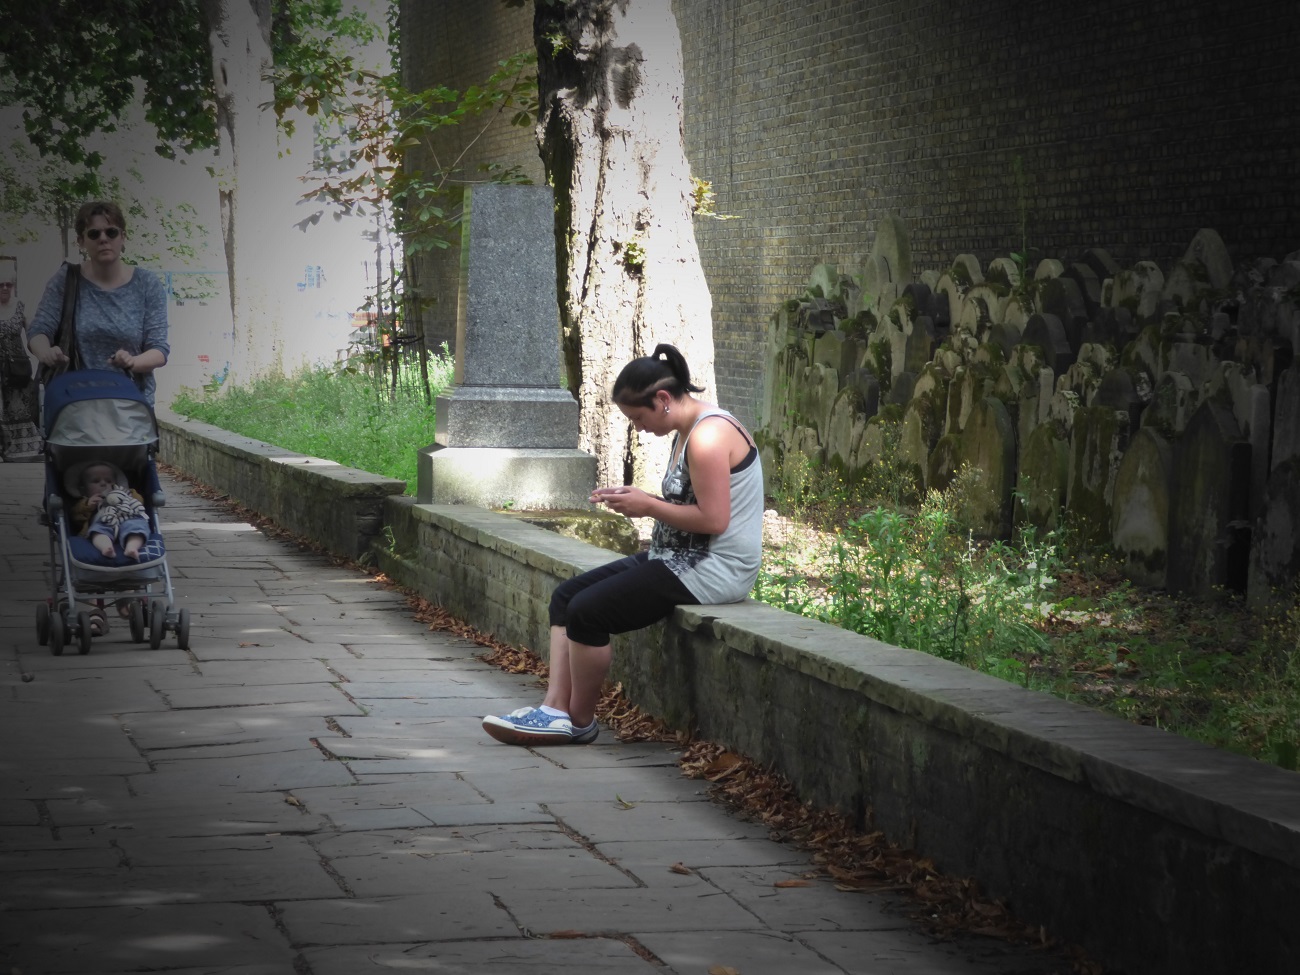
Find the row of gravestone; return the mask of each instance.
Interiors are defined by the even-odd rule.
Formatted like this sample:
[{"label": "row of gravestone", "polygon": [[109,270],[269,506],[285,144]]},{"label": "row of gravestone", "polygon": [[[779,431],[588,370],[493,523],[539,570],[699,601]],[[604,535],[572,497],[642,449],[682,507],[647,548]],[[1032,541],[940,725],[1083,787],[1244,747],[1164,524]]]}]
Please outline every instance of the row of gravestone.
[{"label": "row of gravestone", "polygon": [[1300,253],[1234,268],[1217,232],[1200,230],[1179,262],[1165,272],[1151,261],[1121,269],[1103,249],[1089,250],[1079,261],[1042,260],[1027,277],[1017,262],[1001,257],[984,269],[972,255],[961,255],[944,271],[913,272],[904,224],[892,216],[881,223],[872,251],[852,275],[826,264],[814,267],[806,294],[785,303],[772,318],[767,344],[761,439],[770,480],[790,479],[809,460],[840,469],[852,481],[891,449],[921,491],[946,486],[964,465],[980,471],[976,510],[977,527],[989,537],[1007,537],[1021,521],[1049,528],[1068,522],[1090,540],[1110,544],[1137,582],[1178,591],[1208,593],[1219,587],[1248,592],[1252,605],[1264,606],[1294,585],[1300,566],[1300,364],[1291,364],[1300,345]]}]

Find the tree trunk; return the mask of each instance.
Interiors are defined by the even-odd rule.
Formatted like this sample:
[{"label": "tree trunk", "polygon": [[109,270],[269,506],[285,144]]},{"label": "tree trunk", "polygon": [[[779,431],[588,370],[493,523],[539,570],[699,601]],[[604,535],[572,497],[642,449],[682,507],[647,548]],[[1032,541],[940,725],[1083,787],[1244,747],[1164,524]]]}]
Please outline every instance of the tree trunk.
[{"label": "tree trunk", "polygon": [[266,76],[274,63],[270,43],[272,0],[203,0],[212,54],[219,142],[217,171],[223,240],[228,267],[234,350],[228,381],[232,386],[283,368],[282,310],[276,297],[276,266],[282,256],[274,242],[282,239],[277,217],[285,200],[277,191],[277,135],[274,116],[262,106],[273,101],[273,89]]},{"label": "tree trunk", "polygon": [[537,132],[542,159],[555,192],[558,278],[563,350],[569,385],[578,395],[580,444],[598,458],[598,483],[627,483],[658,490],[657,479],[667,457],[667,442],[640,442],[609,397],[616,374],[631,358],[650,354],[659,342],[676,344],[691,365],[693,381],[713,396],[714,368],[710,297],[702,270],[692,222],[692,187],[684,147],[682,115],[683,68],[679,36],[669,0],[536,0],[534,30],[538,51],[540,117]]}]

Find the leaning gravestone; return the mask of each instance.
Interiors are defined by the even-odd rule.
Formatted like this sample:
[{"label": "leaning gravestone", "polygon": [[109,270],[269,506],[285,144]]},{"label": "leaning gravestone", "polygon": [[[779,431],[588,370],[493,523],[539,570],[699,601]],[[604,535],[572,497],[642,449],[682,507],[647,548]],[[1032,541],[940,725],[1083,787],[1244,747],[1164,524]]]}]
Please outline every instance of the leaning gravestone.
[{"label": "leaning gravestone", "polygon": [[1017,522],[1027,522],[1041,529],[1050,530],[1060,527],[1061,515],[1065,503],[1068,480],[1069,451],[1067,443],[1057,436],[1051,424],[1043,424],[1034,429],[1023,446],[1019,462],[1016,501]]},{"label": "leaning gravestone", "polygon": [[1173,455],[1172,447],[1154,429],[1145,428],[1138,431],[1120,463],[1114,486],[1110,529],[1113,547],[1124,564],[1127,576],[1138,584],[1158,588],[1165,586],[1169,536],[1169,517]]},{"label": "leaning gravestone", "polygon": [[962,463],[982,472],[980,488],[972,494],[971,524],[977,534],[991,538],[1005,538],[1010,537],[1013,492],[1015,481],[1015,428],[1004,403],[991,396],[986,396],[976,404],[963,431],[961,457]]},{"label": "leaning gravestone", "polygon": [[1088,541],[1101,542],[1108,540],[1110,532],[1114,481],[1120,461],[1127,446],[1128,417],[1123,413],[1104,407],[1081,407],[1075,411],[1069,445],[1066,504],[1068,511],[1082,538]]},{"label": "leaning gravestone", "polygon": [[1250,556],[1247,591],[1248,604],[1254,611],[1283,608],[1290,604],[1296,581],[1300,576],[1300,457],[1292,456],[1275,467],[1267,483],[1260,515],[1255,521]]},{"label": "leaning gravestone", "polygon": [[546,186],[509,186],[489,183],[466,191],[465,195],[453,389],[436,399],[435,443],[419,453],[416,501],[530,509],[585,508],[595,483],[596,458],[578,449],[578,403],[560,384],[559,320],[556,293],[553,197]]},{"label": "leaning gravestone", "polygon": [[1300,366],[1293,365],[1281,372],[1277,385],[1277,402],[1273,425],[1271,469],[1275,470],[1285,461],[1300,454]]},{"label": "leaning gravestone", "polygon": [[1169,522],[1167,585],[1172,591],[1208,596],[1218,587],[1245,590],[1249,553],[1249,527],[1245,511],[1251,451],[1229,409],[1208,400],[1197,409],[1175,447]]}]

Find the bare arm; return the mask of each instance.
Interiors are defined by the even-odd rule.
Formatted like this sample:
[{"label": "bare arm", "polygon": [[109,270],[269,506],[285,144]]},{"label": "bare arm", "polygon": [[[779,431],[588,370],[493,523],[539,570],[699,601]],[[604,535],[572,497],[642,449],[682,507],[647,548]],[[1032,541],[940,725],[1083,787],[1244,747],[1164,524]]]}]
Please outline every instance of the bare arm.
[{"label": "bare arm", "polygon": [[604,503],[612,510],[630,517],[651,517],[675,528],[695,533],[716,535],[726,530],[730,520],[730,470],[734,459],[737,463],[749,449],[749,442],[727,421],[713,422],[706,420],[695,429],[689,440],[687,458],[696,505],[678,505],[650,495],[636,488],[626,487],[600,489],[592,495],[593,502]]},{"label": "bare arm", "polygon": [[28,349],[43,366],[49,367],[68,363],[68,358],[62,349],[57,346],[52,346],[48,337],[42,334],[32,334],[28,343]]},{"label": "bare arm", "polygon": [[119,349],[110,360],[110,366],[122,369],[128,369],[135,374],[147,374],[166,364],[166,357],[161,350],[150,348],[134,356],[125,350]]}]

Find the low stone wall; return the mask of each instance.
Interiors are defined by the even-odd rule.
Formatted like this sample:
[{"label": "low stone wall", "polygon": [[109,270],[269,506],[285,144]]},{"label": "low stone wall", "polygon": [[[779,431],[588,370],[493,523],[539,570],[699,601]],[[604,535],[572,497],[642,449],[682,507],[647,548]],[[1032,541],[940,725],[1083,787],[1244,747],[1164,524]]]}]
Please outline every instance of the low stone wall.
[{"label": "low stone wall", "polygon": [[[1300,971],[1300,932],[1292,922],[1300,903],[1300,776],[997,681],[930,656],[893,647],[750,601],[736,605],[681,608],[666,623],[616,639],[614,673],[635,703],[673,725],[723,743],[783,773],[807,800],[842,812],[931,857],[946,873],[976,877],[986,892],[1006,900],[1017,915],[1085,948],[1109,966],[1135,975]],[[558,581],[610,558],[611,553],[496,513],[470,507],[422,504],[396,495],[384,501],[384,523],[394,541],[373,551],[387,575],[501,640],[545,652],[549,592]],[[199,438],[189,436],[187,457],[211,476],[164,450],[165,460],[240,498],[237,486],[261,475],[236,468],[265,463],[256,452],[213,443],[221,462],[201,461]],[[303,508],[300,517],[321,519],[318,530],[293,529],[322,540],[337,533],[335,503]],[[340,490],[338,470],[299,464],[299,477],[320,479],[322,491]]]},{"label": "low stone wall", "polygon": [[333,554],[355,560],[371,550],[373,540],[383,532],[383,507],[386,497],[403,494],[406,482],[379,476],[273,446],[159,410],[160,455],[163,460],[205,484],[216,487],[235,500],[290,531],[318,542]]}]

